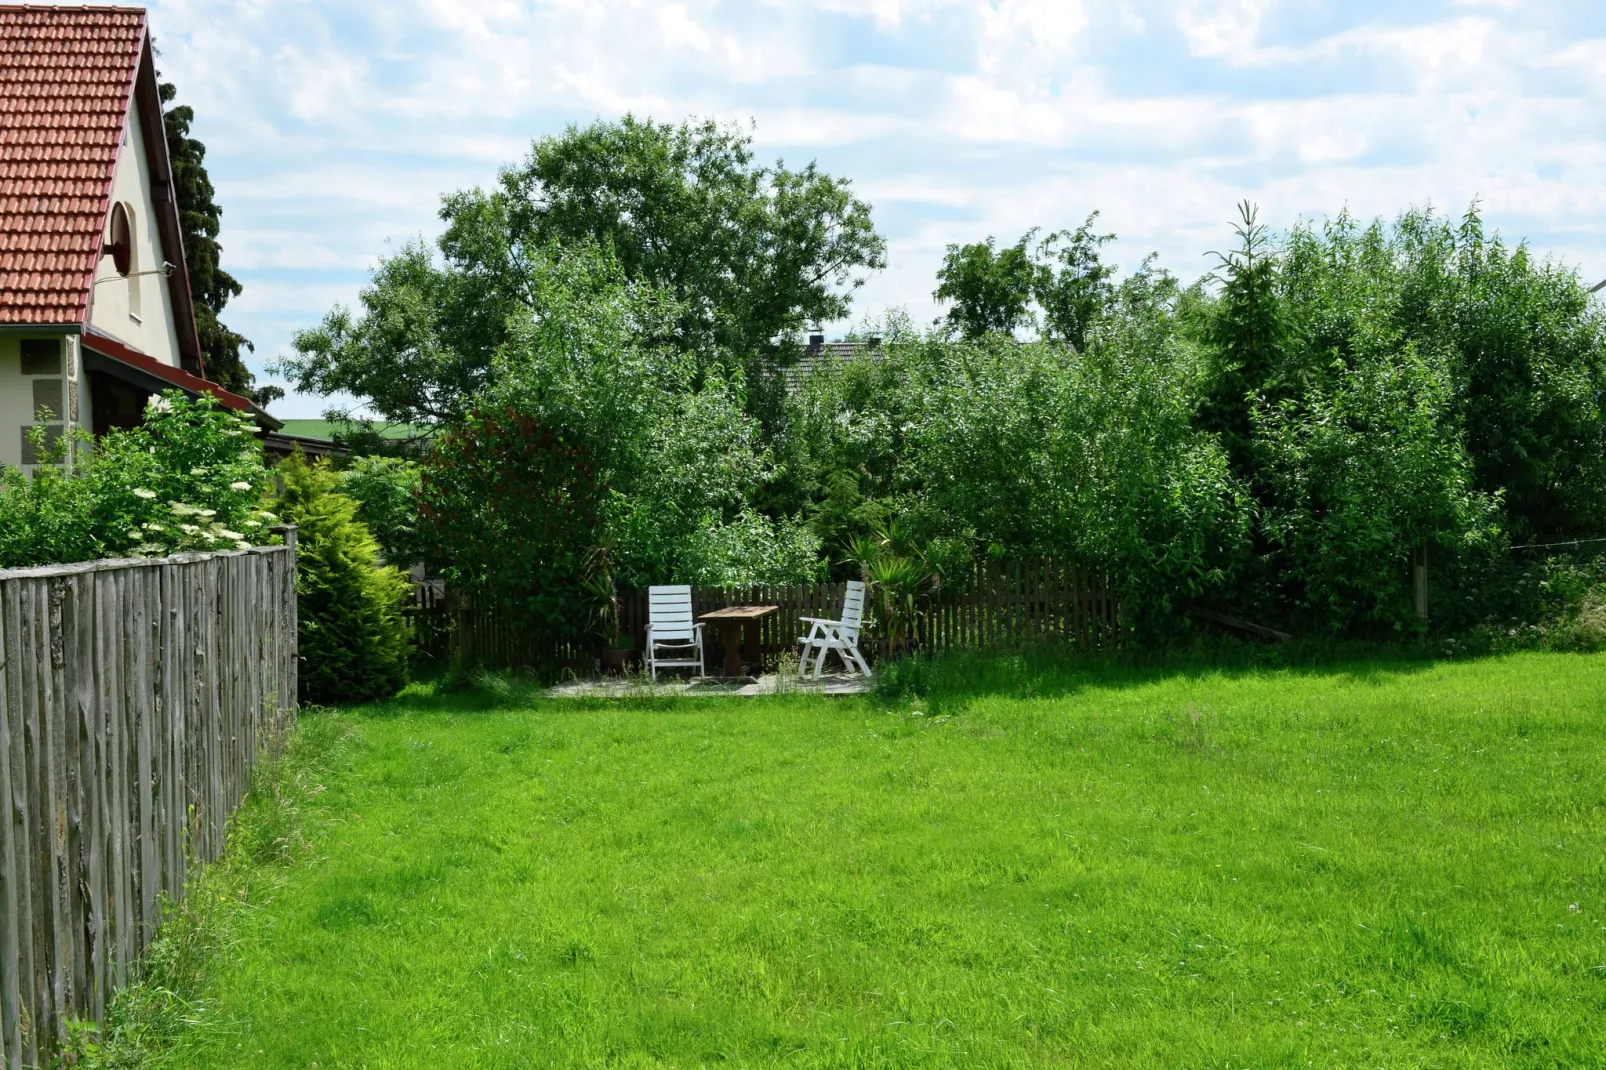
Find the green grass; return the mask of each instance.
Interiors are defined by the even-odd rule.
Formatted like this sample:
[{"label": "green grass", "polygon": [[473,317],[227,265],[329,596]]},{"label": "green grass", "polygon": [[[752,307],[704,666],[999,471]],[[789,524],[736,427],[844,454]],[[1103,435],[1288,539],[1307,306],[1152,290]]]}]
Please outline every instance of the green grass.
[{"label": "green grass", "polygon": [[419,685],[389,704],[308,716],[296,748],[302,826],[313,846],[294,863],[230,861],[211,877],[218,927],[197,1001],[163,1042],[172,1065],[337,1067],[646,1066],[1576,1067],[1606,1065],[1606,656],[1527,654],[1467,663],[1381,663],[1237,672],[1058,668],[1045,658],[961,659],[926,673],[924,698],[602,701],[445,695]]}]

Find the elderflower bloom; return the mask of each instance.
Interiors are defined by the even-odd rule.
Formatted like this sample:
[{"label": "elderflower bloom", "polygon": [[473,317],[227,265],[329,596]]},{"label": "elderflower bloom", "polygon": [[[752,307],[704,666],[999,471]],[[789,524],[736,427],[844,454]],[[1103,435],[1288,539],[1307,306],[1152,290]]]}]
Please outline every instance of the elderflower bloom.
[{"label": "elderflower bloom", "polygon": [[219,528],[217,534],[225,538],[237,541],[243,540],[244,536],[239,533],[226,529]]},{"label": "elderflower bloom", "polygon": [[251,489],[251,484],[246,481],[235,481],[230,484],[229,489],[237,491],[247,491]]},{"label": "elderflower bloom", "polygon": [[135,487],[132,492],[135,496],[144,500],[153,500],[158,496],[155,491],[144,488]]},{"label": "elderflower bloom", "polygon": [[195,512],[201,517],[210,519],[216,515],[216,511],[211,509],[200,509]]},{"label": "elderflower bloom", "polygon": [[254,520],[247,520],[243,522],[243,526],[250,528],[257,528],[261,527],[261,522]]}]

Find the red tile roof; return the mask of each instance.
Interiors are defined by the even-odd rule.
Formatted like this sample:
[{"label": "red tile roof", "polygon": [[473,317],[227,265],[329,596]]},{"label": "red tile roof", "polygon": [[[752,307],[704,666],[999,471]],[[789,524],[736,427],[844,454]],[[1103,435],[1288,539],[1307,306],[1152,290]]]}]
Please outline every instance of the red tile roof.
[{"label": "red tile roof", "polygon": [[146,36],[145,11],[133,8],[0,6],[0,323],[81,324],[86,316],[93,274],[99,260],[111,184]]}]

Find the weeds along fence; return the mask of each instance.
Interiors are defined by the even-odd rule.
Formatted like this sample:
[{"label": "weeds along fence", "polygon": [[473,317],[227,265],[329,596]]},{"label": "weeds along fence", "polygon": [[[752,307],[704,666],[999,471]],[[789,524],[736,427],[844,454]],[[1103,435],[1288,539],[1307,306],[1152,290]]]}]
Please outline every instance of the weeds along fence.
[{"label": "weeds along fence", "polygon": [[[1104,573],[1055,559],[1033,558],[979,564],[926,600],[915,633],[920,650],[933,653],[960,647],[984,647],[1002,642],[1052,641],[1091,650],[1111,646],[1119,635],[1118,602]],[[560,640],[532,638],[502,611],[455,604],[439,585],[416,587],[415,636],[420,652],[429,658],[496,668],[572,665],[589,667],[596,653],[597,641],[582,634]],[[759,646],[766,663],[773,665],[782,651],[797,651],[804,616],[833,619],[841,615],[845,583],[810,585],[694,586],[693,608],[696,615],[732,605],[777,605],[779,612],[760,621]],[[635,590],[622,595],[621,632],[633,637],[637,651],[644,647],[647,618],[647,592]],[[719,664],[719,635],[711,627],[706,637],[710,669]]]},{"label": "weeds along fence", "polygon": [[0,571],[0,797],[5,807],[0,852],[0,1063],[12,1070],[48,1062],[72,1018],[100,1019],[114,990],[129,980],[162,919],[162,903],[180,899],[191,867],[219,857],[228,818],[246,791],[255,759],[294,725],[297,680],[294,528],[278,548]]}]

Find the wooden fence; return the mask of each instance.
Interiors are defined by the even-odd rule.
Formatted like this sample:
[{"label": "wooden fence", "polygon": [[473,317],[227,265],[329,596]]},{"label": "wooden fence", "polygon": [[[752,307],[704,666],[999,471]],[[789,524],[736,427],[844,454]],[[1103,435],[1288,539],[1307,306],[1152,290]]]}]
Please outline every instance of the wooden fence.
[{"label": "wooden fence", "polygon": [[99,1019],[112,993],[130,978],[160,922],[162,899],[178,900],[191,866],[218,858],[228,818],[245,792],[259,748],[276,743],[294,723],[297,679],[294,528],[282,547],[135,561],[107,561],[0,572],[0,806],[0,1054],[0,1064],[14,1070],[48,1061],[70,1017]]},{"label": "wooden fence", "polygon": [[[1109,646],[1118,636],[1118,606],[1105,577],[1101,573],[1051,558],[979,563],[968,576],[940,591],[926,603],[916,634],[920,649],[927,652],[1019,641],[1055,641],[1087,649]],[[414,621],[421,653],[444,661],[455,656],[468,663],[496,667],[571,665],[590,667],[597,643],[580,635],[560,641],[532,639],[499,612],[449,607],[439,586],[419,589]],[[781,610],[760,623],[760,648],[767,663],[773,665],[782,651],[797,651],[803,615],[831,619],[840,615],[845,585],[836,584],[693,588],[693,609],[698,614],[731,605],[774,604]],[[638,651],[644,646],[647,617],[646,592],[627,592],[621,606],[621,631],[633,637]],[[711,628],[707,637],[710,669],[719,663],[718,634]]]}]

